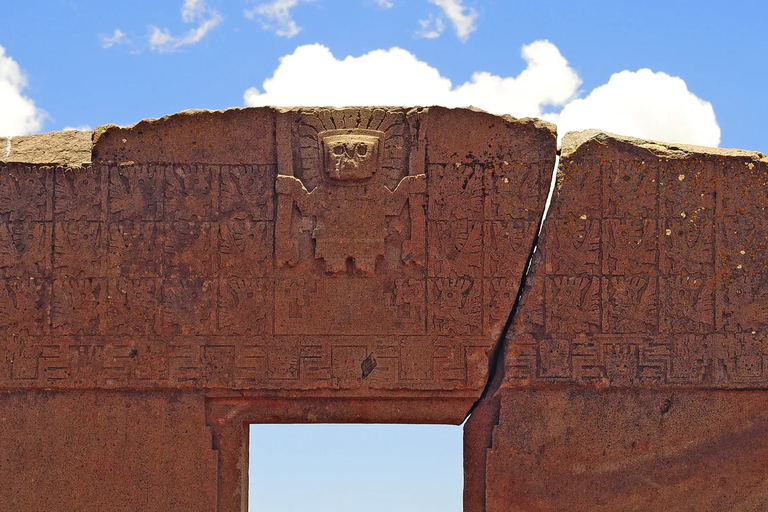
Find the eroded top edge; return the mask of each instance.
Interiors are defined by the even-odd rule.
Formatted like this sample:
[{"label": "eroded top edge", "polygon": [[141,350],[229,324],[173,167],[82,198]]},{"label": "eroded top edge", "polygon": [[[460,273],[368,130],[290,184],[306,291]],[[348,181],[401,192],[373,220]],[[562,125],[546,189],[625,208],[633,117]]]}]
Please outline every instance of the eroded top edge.
[{"label": "eroded top edge", "polygon": [[768,158],[763,153],[738,149],[720,148],[655,141],[619,135],[595,129],[565,133],[561,147],[561,159],[570,158],[583,151],[587,151],[596,146],[603,146],[613,142],[617,149],[624,149],[645,152],[650,156],[673,159],[682,159],[694,156],[711,156],[747,158],[758,161],[768,162]]},{"label": "eroded top edge", "polygon": [[90,164],[94,131],[67,130],[29,135],[0,138],[0,163],[20,163],[58,165],[70,167],[77,167]]}]

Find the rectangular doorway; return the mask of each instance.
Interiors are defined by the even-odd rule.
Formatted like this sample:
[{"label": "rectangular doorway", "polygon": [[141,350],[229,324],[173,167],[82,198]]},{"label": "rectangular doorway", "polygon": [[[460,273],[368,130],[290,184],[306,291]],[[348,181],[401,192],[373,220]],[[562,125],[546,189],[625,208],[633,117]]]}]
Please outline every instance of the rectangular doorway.
[{"label": "rectangular doorway", "polygon": [[440,425],[385,424],[250,424],[250,440],[248,510],[254,512],[389,512],[462,512],[463,476],[463,432],[460,426]]}]

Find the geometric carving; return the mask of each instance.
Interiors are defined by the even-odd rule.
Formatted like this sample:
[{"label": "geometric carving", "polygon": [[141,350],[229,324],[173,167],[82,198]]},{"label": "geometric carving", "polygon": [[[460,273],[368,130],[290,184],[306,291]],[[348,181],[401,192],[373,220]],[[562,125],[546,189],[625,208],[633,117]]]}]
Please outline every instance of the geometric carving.
[{"label": "geometric carving", "polygon": [[[506,383],[513,386],[545,385],[550,383],[598,386],[668,386],[767,387],[768,379],[766,367],[768,328],[768,267],[765,261],[768,219],[759,190],[754,203],[744,187],[744,183],[763,183],[767,164],[759,154],[734,151],[726,153],[690,147],[679,153],[676,145],[670,154],[664,147],[596,132],[572,136],[585,140],[561,157],[557,189],[528,274],[529,287],[525,290],[508,336]],[[538,320],[544,312],[544,330]]]},{"label": "geometric carving", "polygon": [[[265,144],[272,149],[254,151],[222,140],[204,142],[207,132],[158,153],[143,141],[141,156],[129,156],[141,134],[101,136],[94,164],[78,168],[4,164],[0,173],[0,326],[8,339],[0,347],[0,386],[136,389],[177,388],[346,391],[377,396],[441,391],[464,400],[476,400],[486,383],[490,354],[507,322],[538,226],[554,161],[554,136],[551,127],[511,121],[475,111],[385,108],[271,110],[268,124],[256,126],[250,144]],[[449,142],[441,116],[470,123],[478,139]],[[175,137],[187,132],[192,125],[179,124]],[[428,144],[440,160],[429,160]],[[535,147],[535,159],[525,152]]]}]

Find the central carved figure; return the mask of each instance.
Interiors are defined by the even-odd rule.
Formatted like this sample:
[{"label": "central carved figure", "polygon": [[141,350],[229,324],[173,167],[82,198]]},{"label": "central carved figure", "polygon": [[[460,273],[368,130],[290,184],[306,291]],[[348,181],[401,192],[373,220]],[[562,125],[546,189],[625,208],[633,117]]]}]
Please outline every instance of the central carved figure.
[{"label": "central carved figure", "polygon": [[[281,210],[284,216],[293,215],[294,211],[288,211],[287,202],[295,204],[301,216],[313,216],[312,238],[314,242],[314,258],[325,262],[325,274],[351,274],[370,277],[374,274],[377,261],[385,257],[389,219],[400,215],[412,194],[423,195],[426,191],[426,175],[404,176],[392,191],[383,182],[380,171],[381,167],[380,148],[385,137],[384,131],[355,128],[321,131],[316,135],[322,154],[323,172],[319,184],[309,192],[299,177],[278,175],[276,190],[285,202]],[[289,237],[280,239],[281,259],[288,266],[296,265],[299,256],[296,242]],[[409,243],[403,243],[403,260],[408,261]],[[284,224],[288,228],[289,218],[283,218]],[[418,219],[423,222],[423,215]]]},{"label": "central carved figure", "polygon": [[337,180],[362,180],[370,178],[377,172],[379,163],[379,142],[384,133],[379,131],[359,130],[331,130],[318,134],[324,148],[325,160],[325,171],[330,178]]}]

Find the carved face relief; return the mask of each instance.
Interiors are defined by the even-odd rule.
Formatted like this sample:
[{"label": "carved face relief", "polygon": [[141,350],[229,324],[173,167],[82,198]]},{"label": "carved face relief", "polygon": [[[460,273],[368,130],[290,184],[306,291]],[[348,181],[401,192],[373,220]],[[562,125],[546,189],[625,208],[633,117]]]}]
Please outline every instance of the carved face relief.
[{"label": "carved face relief", "polygon": [[328,176],[335,180],[357,181],[372,178],[378,169],[380,133],[372,130],[332,130],[319,134],[322,141],[325,160],[325,169]]}]

